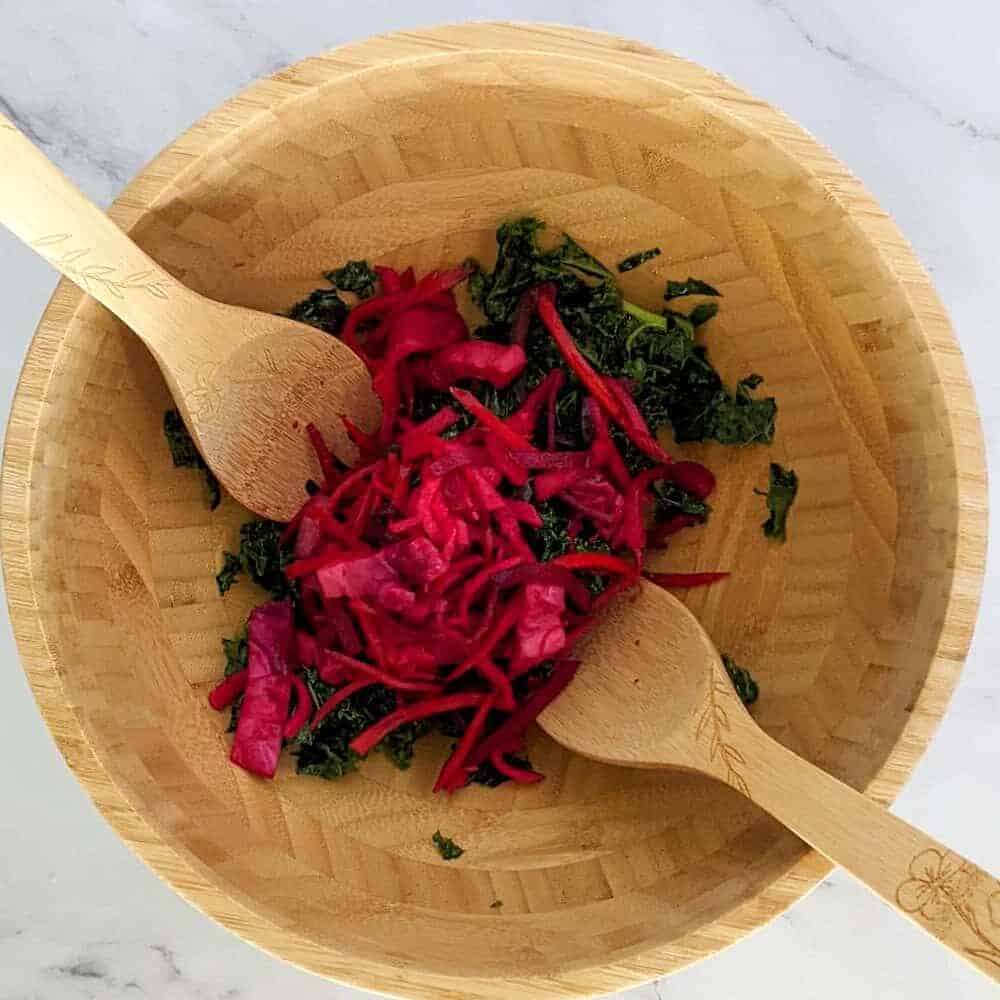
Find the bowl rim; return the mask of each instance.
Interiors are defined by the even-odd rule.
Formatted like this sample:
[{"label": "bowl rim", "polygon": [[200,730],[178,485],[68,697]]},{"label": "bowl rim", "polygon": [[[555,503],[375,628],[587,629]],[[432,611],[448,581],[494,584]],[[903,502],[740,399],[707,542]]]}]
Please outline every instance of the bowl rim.
[{"label": "bowl rim", "polygon": [[[131,230],[165,188],[201,156],[263,114],[315,87],[387,66],[473,51],[547,52],[615,64],[686,89],[717,112],[752,127],[816,179],[866,237],[904,293],[927,343],[927,354],[943,393],[956,485],[956,558],[946,611],[930,667],[911,714],[881,767],[864,792],[884,806],[893,800],[929,744],[957,682],[971,639],[986,562],[986,473],[982,431],[973,391],[956,337],[929,278],[895,223],[847,168],[800,125],[717,74],[680,57],[609,34],[568,26],[506,22],[470,22],[374,36],[300,61],[249,86],[192,125],[166,147],[125,187],[108,212],[125,231]],[[348,984],[397,996],[505,997],[513,987],[528,996],[589,996],[640,985],[709,956],[764,925],[818,885],[834,866],[812,849],[762,891],[681,938],[624,959],[564,973],[517,979],[449,977],[329,951],[254,912],[210,881],[188,858],[167,844],[134,807],[99,760],[62,682],[33,581],[30,535],[31,475],[44,387],[67,328],[86,297],[64,279],[57,286],[35,331],[19,378],[7,426],[0,483],[0,541],[8,607],[19,655],[41,713],[64,759],[111,826],[128,846],[188,902],[258,948],[308,971]]]}]

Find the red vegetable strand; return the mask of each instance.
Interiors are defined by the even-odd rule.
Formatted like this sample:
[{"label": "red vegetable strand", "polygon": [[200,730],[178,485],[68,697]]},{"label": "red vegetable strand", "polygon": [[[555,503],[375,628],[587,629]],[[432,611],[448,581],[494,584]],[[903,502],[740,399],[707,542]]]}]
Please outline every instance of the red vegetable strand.
[{"label": "red vegetable strand", "polygon": [[613,381],[605,378],[594,371],[577,347],[569,331],[563,323],[555,305],[556,289],[553,284],[545,284],[538,289],[537,306],[539,316],[567,363],[596,402],[622,429],[634,444],[655,461],[669,463],[671,459],[653,437],[637,408],[633,410],[616,390]]},{"label": "red vegetable strand", "polygon": [[[248,667],[217,684],[208,701],[219,711],[244,695],[232,751],[233,762],[265,778],[274,775],[283,743],[310,726],[315,732],[350,697],[377,684],[391,692],[396,707],[353,738],[351,749],[364,756],[402,725],[448,714],[464,727],[435,784],[435,791],[456,792],[485,763],[516,784],[539,783],[543,775],[510,759],[524,749],[526,732],[543,709],[567,686],[579,665],[568,652],[595,622],[598,611],[639,580],[644,549],[699,519],[677,513],[647,533],[645,517],[653,483],[668,479],[700,500],[712,493],[716,479],[703,464],[671,460],[649,430],[626,382],[608,378],[592,368],[558,314],[553,284],[527,290],[518,302],[507,343],[474,338],[459,310],[453,288],[468,276],[464,267],[424,275],[379,266],[379,292],[351,309],[340,335],[365,360],[384,408],[381,427],[370,434],[343,417],[343,424],[360,457],[352,469],[337,461],[316,426],[305,428],[322,470],[323,483],[280,534],[291,558],[283,571],[297,598],[259,606],[250,617]],[[536,313],[581,388],[584,446],[562,448],[555,434],[568,373],[557,367],[524,394],[525,346]],[[656,465],[632,476],[612,431],[612,422]],[[704,586],[729,574],[653,573],[648,578],[667,587]],[[502,418],[479,399],[487,386],[522,402]],[[312,669],[334,691],[317,710],[301,669]],[[424,420],[413,419],[431,398],[438,409]],[[554,543],[562,554],[543,562],[537,555]],[[457,405],[443,405],[429,393],[446,390]],[[602,592],[592,595],[593,576],[601,578]],[[612,551],[590,551],[599,539]]]},{"label": "red vegetable strand", "polygon": [[687,589],[707,586],[730,577],[730,572],[671,573],[661,572],[645,574],[647,578],[661,587],[669,589]]},{"label": "red vegetable strand", "polygon": [[231,705],[246,687],[248,678],[248,670],[244,668],[222,680],[210,693],[208,697],[209,704],[217,711],[221,711]]},{"label": "red vegetable strand", "polygon": [[364,731],[350,743],[350,748],[360,755],[366,754],[390,733],[402,726],[428,717],[475,706],[482,702],[485,696],[478,693],[464,693],[442,696],[404,706],[386,716]]},{"label": "red vegetable strand", "polygon": [[289,740],[294,738],[306,724],[312,714],[313,706],[311,696],[305,682],[298,676],[292,675],[290,680],[297,699],[295,711],[285,724],[283,733],[284,739]]},{"label": "red vegetable strand", "polygon": [[307,423],[306,431],[317,457],[322,471],[327,492],[331,491],[338,482],[340,478],[336,470],[333,457],[321,433],[312,423]]},{"label": "red vegetable strand", "polygon": [[490,753],[490,760],[494,768],[501,774],[519,784],[529,784],[542,781],[544,776],[534,771],[515,766],[506,760],[502,751],[498,749]]}]

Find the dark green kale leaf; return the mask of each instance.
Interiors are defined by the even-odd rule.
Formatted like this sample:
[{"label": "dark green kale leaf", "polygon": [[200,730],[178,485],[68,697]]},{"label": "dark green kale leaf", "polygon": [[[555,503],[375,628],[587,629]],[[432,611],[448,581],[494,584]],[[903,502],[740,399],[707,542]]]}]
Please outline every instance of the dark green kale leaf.
[{"label": "dark green kale leaf", "polygon": [[765,495],[769,516],[762,526],[765,535],[783,542],[787,539],[787,518],[798,491],[798,478],[794,470],[787,470],[777,463],[771,463],[769,487],[766,494],[756,491],[761,495]]},{"label": "dark green kale leaf", "polygon": [[456,844],[451,838],[443,836],[439,830],[432,835],[432,841],[438,852],[443,859],[447,861],[457,859],[465,853],[463,849]]},{"label": "dark green kale leaf", "polygon": [[177,409],[169,409],[164,413],[163,428],[170,452],[174,467],[193,467],[203,471],[205,482],[209,497],[210,509],[215,510],[221,502],[221,491],[219,482],[202,458]]},{"label": "dark green kale leaf", "polygon": [[538,269],[551,271],[551,280],[559,280],[563,275],[563,271],[568,267],[578,272],[600,280],[610,278],[610,272],[599,260],[583,248],[570,236],[564,233],[560,244],[553,250],[542,254]]},{"label": "dark green kale leaf", "polygon": [[243,564],[240,557],[226,550],[223,554],[223,565],[216,576],[216,580],[220,595],[225,594],[237,581],[243,570]]},{"label": "dark green kale leaf", "polygon": [[497,231],[497,260],[492,272],[484,271],[475,260],[466,262],[472,269],[469,281],[470,292],[474,301],[491,323],[508,325],[523,293],[544,282],[553,281],[559,286],[560,294],[581,284],[583,275],[606,282],[614,294],[616,290],[608,269],[567,234],[563,235],[562,242],[552,249],[544,250],[537,245],[537,234],[544,229],[544,223],[532,217],[524,217],[501,224]]},{"label": "dark green kale leaf", "polygon": [[292,557],[290,552],[280,545],[280,536],[284,526],[279,523],[266,520],[255,520],[245,523],[240,530],[240,544],[238,553],[225,552],[223,565],[216,578],[220,594],[225,594],[236,581],[241,573],[247,573],[253,582],[270,593],[272,599],[279,600],[294,594],[294,586],[285,577],[283,570]]},{"label": "dark green kale leaf", "polygon": [[509,323],[522,294],[538,283],[534,266],[538,251],[535,235],[545,226],[541,221],[530,217],[523,218],[503,223],[496,232],[497,248],[497,260],[492,272],[483,271],[475,261],[466,262],[474,266],[469,281],[469,289],[474,301],[488,319],[494,323]]},{"label": "dark green kale leaf", "polygon": [[[543,223],[528,217],[504,223],[497,231],[497,261],[492,273],[477,267],[469,286],[474,300],[487,317],[491,329],[508,327],[523,292],[546,280],[557,285],[559,312],[582,354],[601,375],[630,379],[633,396],[651,429],[670,424],[679,442],[713,440],[730,446],[769,442],[773,437],[776,406],[772,397],[756,399],[749,393],[760,381],[752,376],[730,391],[708,359],[706,349],[695,342],[696,329],[714,316],[716,303],[700,303],[688,314],[669,308],[660,315],[623,299],[615,281],[604,265],[567,236],[553,250],[543,250],[536,242]],[[526,345],[529,362],[522,384],[504,391],[513,394],[532,388],[554,368],[566,369],[562,356],[537,319],[529,328]],[[558,400],[556,429],[560,447],[586,448],[586,435],[581,419],[579,384],[573,373],[567,373],[566,385]],[[691,294],[718,295],[716,288],[691,278],[667,284],[668,298]],[[618,439],[627,464],[633,473],[648,465],[648,460]]]},{"label": "dark green kale leaf", "polygon": [[175,467],[202,467],[202,459],[177,409],[170,409],[164,412],[163,428],[173,462]]},{"label": "dark green kale leaf", "polygon": [[374,294],[377,275],[374,269],[365,260],[351,260],[341,267],[332,271],[324,273],[324,277],[339,290],[353,293],[362,299],[370,297]]},{"label": "dark green kale leaf", "polygon": [[713,440],[725,445],[740,446],[756,443],[770,443],[773,439],[777,406],[773,397],[754,398],[751,394],[764,380],[758,375],[751,375],[739,382],[734,393],[729,392],[700,349],[696,348],[688,364],[684,366],[677,388],[676,402],[669,410],[677,442]]},{"label": "dark green kale leaf", "polygon": [[695,328],[699,327],[711,319],[718,313],[719,307],[718,303],[712,302],[705,302],[697,305],[693,308],[687,318]]},{"label": "dark green kale leaf", "polygon": [[228,677],[247,666],[248,658],[248,641],[246,627],[231,638],[223,638],[221,641],[226,661],[224,676]]},{"label": "dark green kale leaf", "polygon": [[631,271],[646,262],[661,255],[661,250],[658,246],[629,255],[618,263],[617,269],[621,273]]},{"label": "dark green kale leaf", "polygon": [[679,514],[686,514],[695,517],[701,522],[705,522],[711,512],[710,505],[672,482],[665,480],[661,480],[653,484],[653,491],[655,503],[655,516],[657,520],[662,521]]},{"label": "dark green kale leaf", "polygon": [[759,695],[759,687],[749,671],[739,666],[727,654],[722,654],[722,661],[737,693],[744,705],[749,706],[757,700]]},{"label": "dark green kale leaf", "polygon": [[567,531],[570,514],[568,508],[558,500],[551,500],[535,505],[542,519],[542,526],[536,529],[527,529],[529,544],[539,561],[548,561],[566,553],[572,548],[572,542]]},{"label": "dark green kale leaf", "polygon": [[377,748],[388,756],[399,770],[406,770],[410,767],[414,754],[414,746],[417,740],[432,730],[432,723],[426,720],[409,723],[398,728],[389,734],[379,743]]},{"label": "dark green kale leaf", "polygon": [[685,281],[668,280],[663,298],[669,301],[675,298],[696,294],[714,296],[721,296],[720,292],[708,283],[689,276]]},{"label": "dark green kale leaf", "polygon": [[[397,708],[396,697],[390,689],[381,685],[374,685],[356,693],[336,707],[315,730],[306,726],[295,739],[292,752],[297,756],[297,772],[332,779],[338,778],[357,769],[361,759],[349,746],[350,742],[364,730]],[[376,747],[388,756],[399,769],[406,769],[412,760],[414,743],[432,728],[429,723],[422,721],[400,727]],[[315,670],[307,670],[302,673],[315,707],[319,708],[335,690],[321,680]]]},{"label": "dark green kale leaf", "polygon": [[335,289],[317,289],[306,298],[295,304],[289,312],[289,318],[319,328],[332,335],[338,334],[341,329],[349,311],[347,304],[340,298]]},{"label": "dark green kale leaf", "polygon": [[[246,630],[245,628],[231,638],[221,640],[226,661],[224,675],[228,677],[247,666],[248,658],[248,644]],[[243,700],[242,692],[233,702],[230,712],[230,719],[227,732],[235,732]]]},{"label": "dark green kale leaf", "polygon": [[[510,780],[507,776],[500,773],[489,760],[485,760],[473,773],[469,779],[471,783],[479,784],[485,787],[493,788],[498,787]],[[515,767],[527,770],[533,770],[529,759],[512,754],[507,754],[506,759]]]},{"label": "dark green kale leaf", "polygon": [[[520,382],[507,389],[498,389],[484,381],[470,383],[467,387],[480,401],[498,415],[504,417],[508,416],[520,406],[525,394],[525,388]],[[417,393],[414,400],[412,419],[418,423],[426,420],[445,407],[455,408],[455,402],[450,393],[427,389]],[[460,410],[458,421],[440,435],[445,440],[453,439],[473,425],[476,421],[466,410]]]},{"label": "dark green kale leaf", "polygon": [[[599,536],[595,535],[587,537],[579,537],[573,541],[572,549],[576,552],[585,552],[608,553],[612,551],[610,544]],[[610,582],[610,576],[598,573],[580,573],[592,595],[599,596],[607,587]]]}]

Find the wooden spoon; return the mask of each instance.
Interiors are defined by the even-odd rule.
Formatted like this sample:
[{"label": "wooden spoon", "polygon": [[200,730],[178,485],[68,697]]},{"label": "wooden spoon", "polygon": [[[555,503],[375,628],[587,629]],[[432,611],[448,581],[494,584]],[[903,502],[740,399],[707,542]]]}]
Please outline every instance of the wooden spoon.
[{"label": "wooden spoon", "polygon": [[53,266],[134,330],[153,354],[204,459],[235,500],[265,517],[286,522],[304,501],[306,480],[319,474],[305,431],[305,424],[315,422],[341,454],[354,454],[338,417],[346,412],[367,430],[378,422],[379,407],[362,361],[335,337],[290,319],[211,301],[183,285],[141,250],[0,113],[0,221]]},{"label": "wooden spoon", "polygon": [[556,740],[573,751],[604,762],[645,768],[676,767],[713,776],[753,800],[804,840],[993,980],[1000,981],[1000,881],[779,744],[760,729],[739,700],[711,640],[686,606],[661,589],[645,582],[635,598],[620,601],[582,647],[583,664],[571,685],[540,715],[539,723]]}]

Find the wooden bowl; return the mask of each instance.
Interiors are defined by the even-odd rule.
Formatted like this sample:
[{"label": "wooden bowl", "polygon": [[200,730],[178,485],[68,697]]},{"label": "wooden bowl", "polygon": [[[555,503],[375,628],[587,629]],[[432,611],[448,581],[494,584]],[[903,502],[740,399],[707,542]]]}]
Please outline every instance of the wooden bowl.
[{"label": "wooden bowl", "polygon": [[[842,166],[785,117],[710,73],[676,58],[604,36],[553,27],[468,25],[376,39],[303,62],[255,86],[192,128],[138,176],[111,212],[154,257],[194,288],[226,301],[280,311],[318,283],[320,271],[353,256],[427,269],[475,254],[488,258],[496,223],[532,211],[611,261],[655,243],[665,254],[622,280],[632,295],[654,305],[667,277],[699,276],[722,288],[722,311],[708,329],[712,353],[729,377],[761,372],[781,405],[774,448],[685,448],[720,474],[712,522],[670,550],[673,568],[733,568],[733,581],[690,597],[716,643],[756,671],[764,691],[756,715],[778,739],[881,802],[890,802],[931,737],[968,649],[983,568],[986,487],[976,408],[954,336],[926,276],[892,222]],[[220,599],[212,576],[244,513],[230,501],[210,514],[196,475],[171,468],[159,425],[169,395],[141,344],[97,305],[63,282],[42,321],[24,367],[8,431],[3,482],[3,553],[10,606],[21,654],[44,716],[70,765],[119,834],[186,898],[250,941],[313,972],[397,995],[424,997],[582,996],[634,985],[712,953],[768,920],[815,885],[830,865],[729,789],[689,775],[601,767],[534,736],[532,758],[549,777],[540,787],[467,790],[450,800],[429,794],[439,754],[426,747],[406,773],[378,758],[339,784],[295,776],[287,767],[269,784],[229,766],[224,722],[204,700],[221,667],[219,640],[238,626],[257,597],[248,587]],[[786,547],[769,544],[759,529],[769,459],[794,466],[803,482]],[[438,827],[467,849],[460,861],[443,863],[429,840]]]}]

